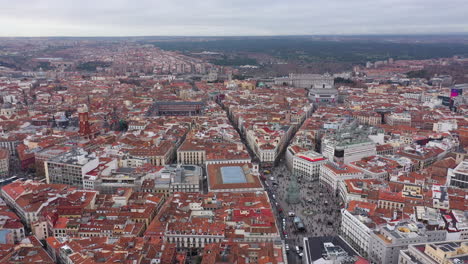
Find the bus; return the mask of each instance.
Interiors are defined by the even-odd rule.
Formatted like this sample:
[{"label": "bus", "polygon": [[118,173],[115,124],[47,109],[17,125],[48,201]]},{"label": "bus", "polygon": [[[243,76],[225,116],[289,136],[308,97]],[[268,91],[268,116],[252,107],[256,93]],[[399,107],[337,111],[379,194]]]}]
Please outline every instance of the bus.
[{"label": "bus", "polygon": [[298,231],[305,231],[305,227],[301,219],[299,218],[301,217],[295,216],[293,221],[294,223],[294,225]]}]

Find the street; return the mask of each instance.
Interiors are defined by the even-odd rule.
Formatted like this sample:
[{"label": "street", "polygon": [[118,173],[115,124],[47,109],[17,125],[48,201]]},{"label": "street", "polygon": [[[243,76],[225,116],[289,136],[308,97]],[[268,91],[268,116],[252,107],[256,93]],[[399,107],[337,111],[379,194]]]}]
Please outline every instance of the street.
[{"label": "street", "polygon": [[[288,253],[288,263],[301,263],[301,259],[297,253],[295,247],[297,246],[302,247],[303,243],[303,237],[332,236],[337,235],[341,218],[339,199],[331,194],[326,189],[319,186],[319,181],[308,181],[298,178],[301,201],[300,203],[291,205],[286,202],[287,190],[292,175],[287,168],[283,160],[278,166],[273,168],[270,174],[265,174],[267,185],[266,189],[269,194],[272,201],[272,206],[276,208],[279,229],[290,249]],[[289,212],[292,212],[301,219],[305,227],[305,231],[301,232],[297,231],[293,222],[294,217],[287,216]],[[286,225],[283,231],[283,219],[285,219]],[[270,177],[274,177],[274,181],[270,180]],[[277,184],[274,184],[275,180]]]}]

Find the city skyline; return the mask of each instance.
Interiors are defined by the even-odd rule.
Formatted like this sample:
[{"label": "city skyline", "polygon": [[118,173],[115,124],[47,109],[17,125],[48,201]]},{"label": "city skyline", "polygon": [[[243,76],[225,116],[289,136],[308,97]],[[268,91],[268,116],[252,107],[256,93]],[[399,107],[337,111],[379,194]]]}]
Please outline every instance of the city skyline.
[{"label": "city skyline", "polygon": [[93,264],[105,263],[160,264],[315,264],[319,263],[354,264],[468,264],[468,48],[468,0],[451,0],[441,3],[431,0],[329,0],[322,3],[317,0],[272,0],[138,1],[0,0],[0,173],[0,263]]},{"label": "city skyline", "polygon": [[405,1],[393,1],[389,0],[348,2],[338,0],[328,1],[326,5],[321,5],[316,1],[247,1],[243,0],[224,2],[210,0],[197,3],[186,1],[157,2],[153,1],[139,1],[138,5],[129,1],[98,2],[84,1],[77,2],[49,0],[41,1],[17,1],[13,2],[1,0],[0,23],[5,26],[0,29],[0,36],[5,37],[24,36],[28,37],[49,36],[233,36],[313,35],[359,35],[468,33],[468,19],[464,14],[468,7],[468,2],[459,0],[452,0],[444,4],[444,13],[437,6],[438,2],[417,0]]}]

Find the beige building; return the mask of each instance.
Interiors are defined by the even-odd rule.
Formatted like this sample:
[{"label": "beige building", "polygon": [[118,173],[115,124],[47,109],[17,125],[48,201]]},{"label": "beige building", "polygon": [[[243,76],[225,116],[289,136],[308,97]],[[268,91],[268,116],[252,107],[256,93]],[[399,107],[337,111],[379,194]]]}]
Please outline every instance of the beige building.
[{"label": "beige building", "polygon": [[137,148],[129,150],[129,154],[133,156],[145,159],[153,165],[158,166],[164,166],[171,163],[173,159],[175,152],[175,144],[170,142],[166,141],[157,146],[154,146],[142,148]]},{"label": "beige building", "polygon": [[382,123],[382,118],[379,113],[374,112],[370,112],[362,111],[364,112],[360,112],[353,114],[353,118],[355,118],[360,124],[373,125],[375,125],[374,126]]},{"label": "beige building", "polygon": [[204,150],[196,150],[190,151],[192,150],[184,151],[180,151],[180,150],[177,152],[178,164],[186,164],[201,165],[205,162],[206,158],[206,151]]},{"label": "beige building", "polygon": [[206,160],[206,154],[205,145],[201,142],[194,139],[187,138],[177,151],[177,164],[182,164],[203,165]]},{"label": "beige building", "polygon": [[468,243],[467,239],[462,241],[457,241],[434,243],[423,244],[417,245],[410,245],[407,250],[401,250],[399,256],[398,263],[403,264],[417,264],[421,263],[430,264],[453,264],[466,263],[468,256]]}]

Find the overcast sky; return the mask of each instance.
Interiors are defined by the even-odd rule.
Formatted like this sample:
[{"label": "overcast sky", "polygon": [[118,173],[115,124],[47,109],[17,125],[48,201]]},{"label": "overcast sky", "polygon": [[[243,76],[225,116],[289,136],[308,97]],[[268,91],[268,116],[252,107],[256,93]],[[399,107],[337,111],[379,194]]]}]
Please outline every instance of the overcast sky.
[{"label": "overcast sky", "polygon": [[392,34],[423,33],[468,33],[468,0],[292,0],[118,0],[0,0],[0,36],[113,36],[170,35],[211,36],[228,35],[290,35],[351,34]]}]

